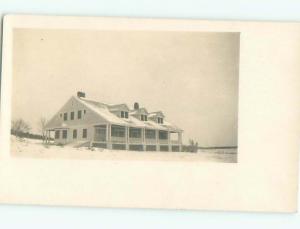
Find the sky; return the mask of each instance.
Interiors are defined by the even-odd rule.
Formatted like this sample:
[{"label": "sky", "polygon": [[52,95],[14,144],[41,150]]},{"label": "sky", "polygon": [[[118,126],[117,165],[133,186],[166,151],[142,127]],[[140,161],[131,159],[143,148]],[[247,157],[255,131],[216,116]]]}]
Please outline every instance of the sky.
[{"label": "sky", "polygon": [[169,121],[184,130],[183,137],[184,144],[190,139],[198,142],[200,146],[237,146],[239,45],[239,33],[190,32],[178,31],[124,31],[29,29],[14,29],[12,119],[22,118],[32,126],[32,132],[38,132],[38,123],[41,117],[49,119],[61,108],[68,99],[78,91],[84,91],[87,98],[106,103],[126,103],[131,109],[134,102],[139,102],[140,107],[145,107],[149,112],[161,110]]}]

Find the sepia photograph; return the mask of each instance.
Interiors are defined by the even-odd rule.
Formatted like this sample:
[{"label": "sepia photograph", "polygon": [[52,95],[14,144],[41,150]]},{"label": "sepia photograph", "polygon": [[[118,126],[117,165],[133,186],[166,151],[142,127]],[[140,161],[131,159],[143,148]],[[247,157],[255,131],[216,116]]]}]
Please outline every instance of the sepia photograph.
[{"label": "sepia photograph", "polygon": [[299,23],[274,23],[164,19],[84,17],[21,15],[7,15],[4,20],[1,95],[0,136],[0,203],[121,208],[181,209],[276,212],[293,212],[297,211],[299,131],[298,95],[300,90],[297,83],[300,70],[299,59]]},{"label": "sepia photograph", "polygon": [[14,29],[13,52],[11,151],[13,156],[42,158],[97,159],[179,160],[186,161],[227,162],[232,163],[237,162],[239,48],[239,33],[227,32],[143,31],[98,31],[39,29],[18,29]]}]

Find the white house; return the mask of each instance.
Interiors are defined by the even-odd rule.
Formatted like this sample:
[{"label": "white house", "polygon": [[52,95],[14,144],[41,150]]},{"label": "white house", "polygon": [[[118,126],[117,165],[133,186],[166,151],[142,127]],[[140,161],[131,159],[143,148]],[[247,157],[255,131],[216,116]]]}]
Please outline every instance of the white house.
[{"label": "white house", "polygon": [[112,149],[123,150],[152,151],[182,151],[182,130],[166,121],[164,114],[160,111],[150,113],[144,108],[140,108],[138,103],[134,103],[134,109],[130,110],[126,104],[117,104],[111,105],[86,99],[84,92],[78,92],[76,96],[72,96],[66,103],[53,117],[46,125],[46,129],[48,138],[54,133],[54,142],[57,144],[72,144],[75,146],[89,146]]}]

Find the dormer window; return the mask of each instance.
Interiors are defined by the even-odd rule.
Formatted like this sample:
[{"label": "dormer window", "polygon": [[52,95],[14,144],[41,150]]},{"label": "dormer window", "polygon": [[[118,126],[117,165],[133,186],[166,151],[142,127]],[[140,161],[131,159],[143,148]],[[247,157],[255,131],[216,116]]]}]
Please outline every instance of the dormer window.
[{"label": "dormer window", "polygon": [[128,112],[126,111],[121,111],[121,118],[128,118]]},{"label": "dormer window", "polygon": [[163,124],[163,118],[159,117],[158,116],[157,121],[158,123]]},{"label": "dormer window", "polygon": [[143,115],[142,113],[141,118],[142,121],[147,121],[147,115]]}]

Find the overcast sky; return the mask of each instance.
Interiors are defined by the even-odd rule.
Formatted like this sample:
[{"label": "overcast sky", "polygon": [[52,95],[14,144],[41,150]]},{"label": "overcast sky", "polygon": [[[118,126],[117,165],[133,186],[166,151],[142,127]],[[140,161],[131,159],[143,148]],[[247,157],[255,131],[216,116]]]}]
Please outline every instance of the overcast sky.
[{"label": "overcast sky", "polygon": [[238,68],[239,56],[239,33],[170,32],[125,32],[104,31],[16,29],[14,33],[13,74],[13,119],[21,117],[29,123],[36,133],[38,121],[42,116],[50,119],[67,100],[79,90],[86,92],[87,98],[93,99],[106,103],[127,103],[131,108],[134,102],[138,102],[150,112],[160,110],[164,112],[166,119],[184,130],[183,140],[186,141],[191,138],[199,142],[199,146],[222,146],[237,145]]}]

